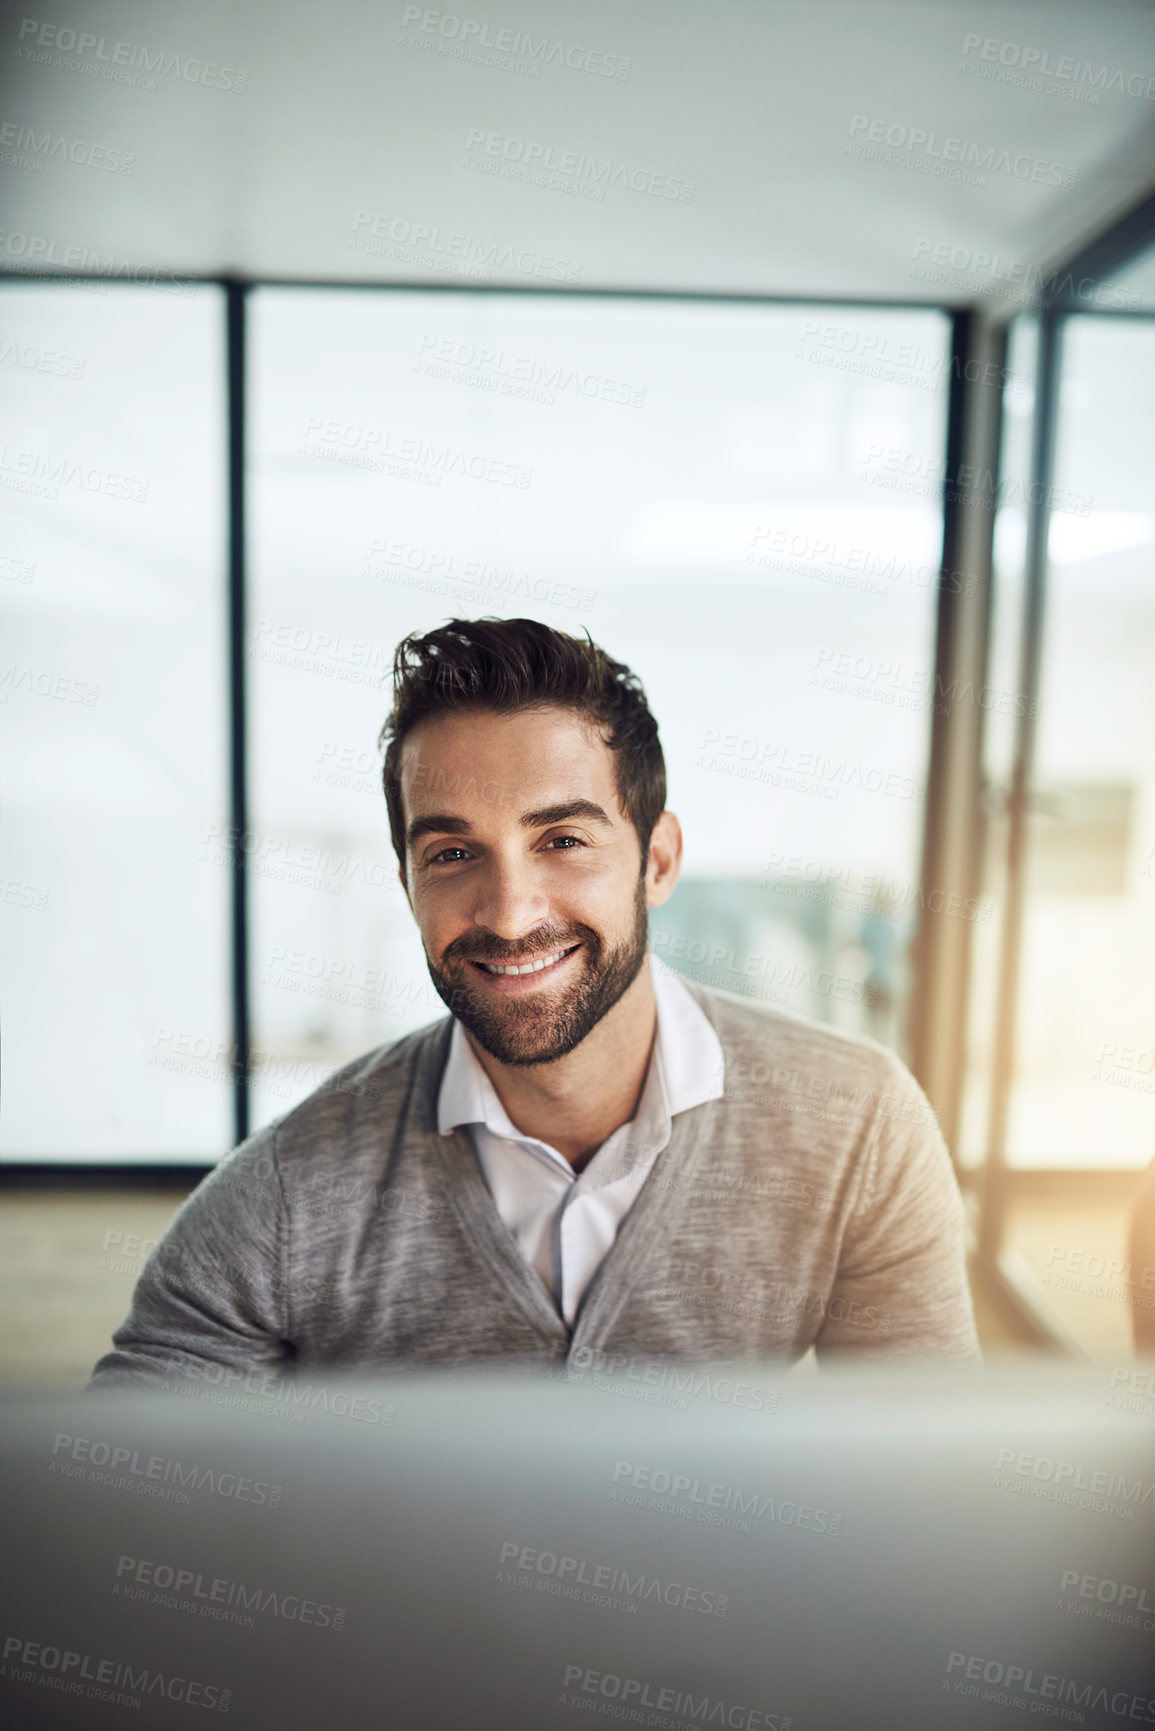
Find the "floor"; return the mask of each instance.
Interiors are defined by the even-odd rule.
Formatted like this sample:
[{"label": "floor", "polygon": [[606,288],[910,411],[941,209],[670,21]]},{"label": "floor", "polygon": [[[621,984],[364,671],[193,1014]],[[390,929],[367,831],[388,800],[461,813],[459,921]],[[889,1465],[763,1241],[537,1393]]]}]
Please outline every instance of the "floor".
[{"label": "floor", "polygon": [[151,1246],[170,1221],[184,1197],[174,1190],[78,1190],[9,1190],[0,1195],[0,1298],[7,1325],[0,1335],[0,1382],[8,1386],[82,1386],[98,1356],[109,1347],[111,1332],[128,1313],[134,1283]]},{"label": "floor", "polygon": [[1028,1204],[1021,1200],[1009,1209],[1006,1243],[1026,1265],[1061,1325],[1084,1352],[1096,1360],[1127,1361],[1134,1357],[1132,1330],[1133,1305],[1147,1299],[1155,1303],[1155,1289],[1145,1294],[1135,1285],[1127,1285],[1127,1207],[1088,1204],[1085,1200],[1044,1202],[1037,1199]]},{"label": "floor", "polygon": [[[10,1387],[80,1387],[128,1310],[134,1284],[153,1241],[163,1232],[182,1200],[180,1191],[78,1189],[9,1189],[0,1194],[0,1296],[8,1324],[0,1334],[0,1384]],[[1131,1360],[1130,1308],[1118,1286],[1072,1270],[1097,1267],[1093,1257],[1123,1257],[1126,1213],[1119,1206],[1017,1204],[1010,1222],[1009,1241],[1034,1273],[1062,1323],[1089,1356],[1113,1362]],[[980,1338],[988,1357],[1023,1349],[983,1283],[971,1279]]]}]

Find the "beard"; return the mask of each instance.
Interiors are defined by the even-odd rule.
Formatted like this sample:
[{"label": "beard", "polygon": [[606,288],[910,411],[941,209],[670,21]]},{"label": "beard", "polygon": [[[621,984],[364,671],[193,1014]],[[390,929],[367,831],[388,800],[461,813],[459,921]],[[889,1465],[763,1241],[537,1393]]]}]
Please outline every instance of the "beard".
[{"label": "beard", "polygon": [[[441,999],[487,1054],[505,1065],[526,1066],[554,1062],[572,1052],[624,994],[641,970],[648,948],[648,918],[643,876],[639,880],[634,902],[632,932],[622,944],[607,950],[598,934],[585,925],[539,927],[515,944],[477,934],[458,939],[445,950],[440,968],[425,953],[432,982]],[[470,982],[471,964],[476,961],[503,965],[512,957],[550,954],[577,944],[583,944],[583,972],[557,994],[550,990],[524,999],[512,998],[483,1001]]]}]

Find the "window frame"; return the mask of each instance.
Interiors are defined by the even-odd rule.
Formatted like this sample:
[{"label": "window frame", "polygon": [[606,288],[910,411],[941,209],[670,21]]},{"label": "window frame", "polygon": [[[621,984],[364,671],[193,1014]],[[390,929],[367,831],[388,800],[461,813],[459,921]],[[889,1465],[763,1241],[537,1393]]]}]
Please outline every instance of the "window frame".
[{"label": "window frame", "polygon": [[[221,290],[226,324],[226,449],[221,456],[226,475],[225,619],[228,680],[231,999],[234,1144],[250,1135],[250,1071],[253,1051],[250,976],[250,901],[242,839],[248,825],[248,700],[246,660],[248,496],[246,465],[249,296],[255,289],[284,288],[376,294],[407,293],[664,302],[680,305],[733,305],[935,313],[947,319],[949,365],[942,498],[942,571],[951,571],[959,556],[961,518],[955,479],[964,454],[969,404],[976,388],[967,375],[976,332],[972,312],[929,299],[895,300],[884,297],[819,297],[640,289],[572,289],[538,286],[402,280],[354,282],[228,274],[182,275],[178,280]],[[923,912],[914,939],[909,1045],[914,1073],[927,1089],[951,1144],[954,1104],[964,1055],[962,1022],[954,1015],[936,1076],[925,1032],[947,1011],[960,979],[958,955],[945,957],[933,930],[960,924]],[[936,715],[931,708],[926,804],[920,853],[920,881],[943,880],[954,845],[944,818],[952,799],[957,717]],[[87,1181],[131,1175],[144,1182],[211,1170],[215,1162],[178,1167],[137,1160],[100,1164],[3,1161],[0,1170],[9,1179],[83,1172]],[[934,677],[945,679],[957,649],[963,609],[941,583],[936,596]],[[53,273],[3,269],[0,281],[67,283],[104,280],[98,272]],[[973,599],[977,617],[985,621],[988,568]],[[977,881],[978,859],[963,862],[963,878]],[[966,753],[976,779],[980,760],[973,742]]]}]

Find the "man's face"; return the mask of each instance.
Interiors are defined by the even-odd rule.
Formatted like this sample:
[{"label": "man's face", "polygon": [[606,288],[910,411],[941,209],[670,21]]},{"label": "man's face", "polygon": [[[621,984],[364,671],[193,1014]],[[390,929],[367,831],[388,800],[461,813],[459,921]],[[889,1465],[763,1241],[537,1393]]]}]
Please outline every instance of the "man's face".
[{"label": "man's face", "polygon": [[584,717],[553,705],[502,716],[478,710],[419,723],[404,743],[400,772],[408,889],[435,989],[482,1049],[505,1065],[551,1063],[574,1049],[629,988],[642,967],[647,949],[647,884],[637,832],[617,801],[613,754]]}]

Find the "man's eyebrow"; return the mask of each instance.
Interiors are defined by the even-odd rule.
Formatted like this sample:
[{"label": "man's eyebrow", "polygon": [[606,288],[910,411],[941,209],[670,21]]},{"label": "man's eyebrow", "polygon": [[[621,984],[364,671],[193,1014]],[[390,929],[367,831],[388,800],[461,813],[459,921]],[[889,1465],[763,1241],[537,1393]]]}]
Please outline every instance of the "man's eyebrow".
[{"label": "man's eyebrow", "polygon": [[537,810],[524,813],[519,820],[522,828],[540,828],[580,818],[585,818],[613,828],[613,820],[600,805],[586,799],[576,799],[559,803]]},{"label": "man's eyebrow", "polygon": [[421,836],[430,833],[443,833],[461,835],[469,833],[471,826],[465,818],[449,814],[430,814],[413,819],[409,825],[406,834],[407,845],[411,847]]},{"label": "man's eyebrow", "polygon": [[[586,799],[574,799],[522,814],[519,821],[522,828],[537,829],[568,821],[584,818],[613,828],[613,820],[600,805]],[[473,829],[466,818],[450,814],[429,814],[412,819],[406,832],[406,844],[410,847],[425,834],[468,835]]]}]

